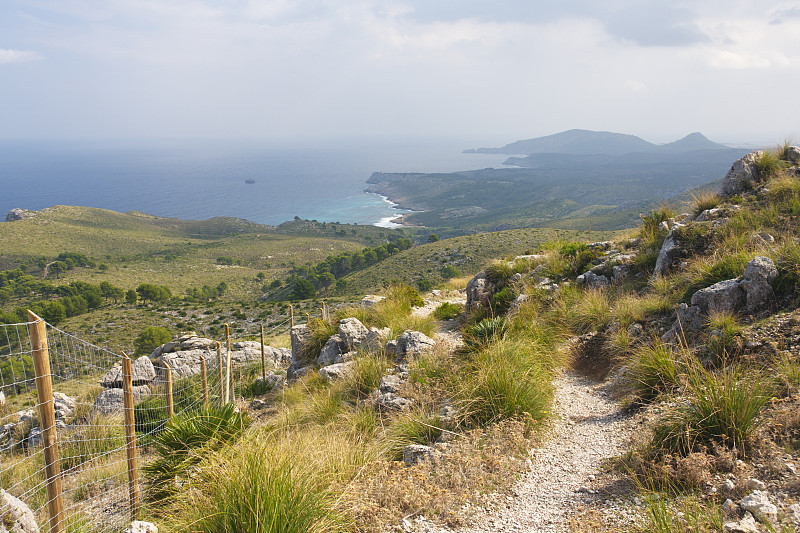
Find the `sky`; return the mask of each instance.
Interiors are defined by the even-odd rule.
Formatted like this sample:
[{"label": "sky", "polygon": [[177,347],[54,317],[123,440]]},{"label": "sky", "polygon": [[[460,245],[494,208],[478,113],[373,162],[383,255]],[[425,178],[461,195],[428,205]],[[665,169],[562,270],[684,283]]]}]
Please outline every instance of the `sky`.
[{"label": "sky", "polygon": [[773,143],[800,136],[797,99],[800,82],[800,1],[662,0],[407,0],[3,0],[0,4],[0,140],[172,138],[283,139],[393,137],[471,137],[489,146],[576,128],[636,134],[652,142],[670,142],[697,130],[719,143]]}]

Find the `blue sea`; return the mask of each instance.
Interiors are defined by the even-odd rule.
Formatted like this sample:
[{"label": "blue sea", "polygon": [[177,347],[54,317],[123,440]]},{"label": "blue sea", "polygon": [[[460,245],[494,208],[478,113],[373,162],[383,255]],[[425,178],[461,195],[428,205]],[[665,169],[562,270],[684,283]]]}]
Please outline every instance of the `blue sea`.
[{"label": "blue sea", "polygon": [[205,219],[217,216],[238,217],[265,224],[278,224],[297,216],[321,221],[391,226],[390,220],[404,213],[382,197],[364,192],[371,172],[444,172],[500,166],[506,156],[487,154],[462,154],[463,149],[478,146],[475,140],[421,140],[313,141],[306,142],[144,141],[0,141],[0,222],[11,208],[37,210],[54,205],[76,205],[103,208],[121,212],[136,210],[159,216],[187,219]]}]

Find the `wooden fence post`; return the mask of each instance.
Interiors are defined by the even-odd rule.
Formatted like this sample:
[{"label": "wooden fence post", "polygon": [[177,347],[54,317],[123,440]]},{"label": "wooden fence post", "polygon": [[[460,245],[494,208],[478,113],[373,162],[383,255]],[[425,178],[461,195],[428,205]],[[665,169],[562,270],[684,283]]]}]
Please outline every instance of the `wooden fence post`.
[{"label": "wooden fence post", "polygon": [[222,361],[221,347],[222,347],[221,343],[217,340],[217,357],[219,380],[219,392],[220,406],[225,405],[224,400],[224,371]]},{"label": "wooden fence post", "polygon": [[166,387],[167,414],[169,418],[172,418],[174,414],[173,395],[173,391],[172,374],[171,370],[169,366],[165,361],[163,363],[165,367]]},{"label": "wooden fence post", "polygon": [[227,405],[230,400],[231,374],[231,367],[232,367],[230,354],[231,350],[230,329],[229,325],[226,322],[225,326],[226,338],[226,345],[227,349],[226,354],[226,363],[225,386],[225,400],[223,405]]},{"label": "wooden fence post", "polygon": [[29,324],[28,328],[32,346],[32,355],[35,371],[35,383],[37,391],[38,405],[44,448],[47,501],[50,529],[50,533],[62,533],[64,526],[62,517],[63,509],[62,479],[60,473],[60,458],[55,421],[55,417],[52,384],[52,377],[49,352],[46,335],[46,327],[44,321],[32,312],[28,311]]},{"label": "wooden fence post", "polygon": [[263,322],[260,325],[260,334],[261,352],[262,374],[262,378],[266,383],[266,371],[265,352],[265,348],[264,329]]},{"label": "wooden fence post", "polygon": [[293,305],[290,304],[289,306],[290,316],[290,328],[293,328],[294,326],[294,316]]},{"label": "wooden fence post", "polygon": [[310,314],[308,313],[306,313],[307,321],[307,325],[311,326],[310,325]]},{"label": "wooden fence post", "polygon": [[131,510],[131,520],[137,520],[139,507],[139,496],[138,473],[135,426],[133,396],[132,389],[133,385],[132,380],[132,363],[130,358],[123,352],[122,368],[123,370],[123,390],[124,420],[126,440],[127,465],[129,484],[129,498]]},{"label": "wooden fence post", "polygon": [[209,402],[209,396],[207,376],[207,369],[205,359],[204,357],[201,357],[201,374],[203,390],[204,406],[208,408]]}]

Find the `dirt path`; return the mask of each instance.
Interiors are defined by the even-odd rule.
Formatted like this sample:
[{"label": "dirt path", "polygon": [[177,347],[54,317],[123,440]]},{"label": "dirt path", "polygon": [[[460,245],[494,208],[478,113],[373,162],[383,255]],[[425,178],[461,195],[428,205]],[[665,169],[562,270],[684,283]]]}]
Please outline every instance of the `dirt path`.
[{"label": "dirt path", "polygon": [[527,532],[556,532],[569,530],[567,523],[580,510],[599,502],[617,520],[625,520],[624,511],[604,499],[609,497],[596,487],[596,479],[605,460],[623,453],[636,427],[636,421],[621,409],[620,405],[604,392],[603,385],[570,372],[566,372],[557,378],[554,406],[555,421],[550,434],[537,449],[531,451],[532,461],[531,468],[513,489],[513,496],[504,500],[498,509],[484,512],[475,517],[475,526],[454,530],[437,527],[423,519],[417,521],[410,529],[432,533],[454,532],[467,533],[510,531]]},{"label": "dirt path", "polygon": [[[604,384],[566,370],[555,380],[554,419],[549,435],[542,441],[540,448],[531,450],[531,468],[513,489],[514,497],[507,498],[499,509],[487,511],[475,518],[475,526],[453,530],[435,526],[422,517],[404,524],[405,529],[431,533],[445,533],[455,531],[467,533],[510,531],[527,532],[557,532],[569,530],[567,522],[580,510],[604,500],[607,496],[596,488],[598,475],[605,461],[621,454],[628,446],[637,424],[636,418],[629,415],[606,391]],[[429,313],[446,298],[437,299],[414,311],[421,315]],[[618,521],[625,512],[611,504],[607,509]],[[440,329],[439,335],[448,333],[446,327]]]}]

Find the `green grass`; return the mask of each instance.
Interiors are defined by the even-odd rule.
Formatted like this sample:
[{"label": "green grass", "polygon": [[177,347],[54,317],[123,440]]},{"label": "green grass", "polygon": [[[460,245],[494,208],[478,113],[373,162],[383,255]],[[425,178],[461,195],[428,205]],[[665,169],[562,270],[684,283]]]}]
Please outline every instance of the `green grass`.
[{"label": "green grass", "polygon": [[652,344],[642,346],[635,350],[631,356],[629,380],[637,397],[643,400],[651,400],[662,394],[674,391],[679,386],[679,376],[682,366],[679,360],[679,354],[669,346],[655,340]]},{"label": "green grass", "polygon": [[746,373],[742,367],[734,366],[714,371],[706,370],[699,362],[690,360],[687,366],[688,383],[685,398],[656,426],[653,444],[658,448],[687,455],[701,446],[717,443],[744,454],[748,439],[755,431],[761,422],[759,416],[770,397],[770,385],[760,376]]},{"label": "green grass", "polygon": [[536,347],[521,339],[492,342],[474,356],[458,387],[459,408],[465,421],[469,425],[483,426],[509,418],[521,417],[536,421],[546,418],[552,393],[551,375],[541,360],[548,359]]},{"label": "green grass", "polygon": [[329,490],[329,481],[308,465],[252,440],[239,446],[226,449],[226,453],[214,455],[202,472],[200,490],[194,491],[182,501],[179,507],[181,516],[166,528],[170,531],[203,531],[209,533],[245,532],[250,533],[325,533],[351,530],[352,524],[344,515],[335,509],[335,495]]}]

